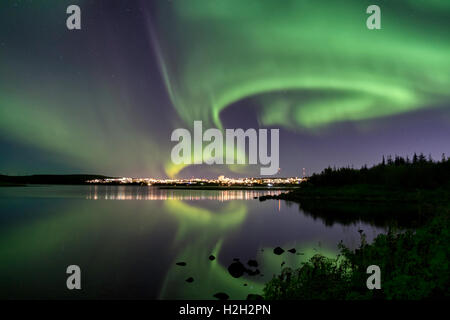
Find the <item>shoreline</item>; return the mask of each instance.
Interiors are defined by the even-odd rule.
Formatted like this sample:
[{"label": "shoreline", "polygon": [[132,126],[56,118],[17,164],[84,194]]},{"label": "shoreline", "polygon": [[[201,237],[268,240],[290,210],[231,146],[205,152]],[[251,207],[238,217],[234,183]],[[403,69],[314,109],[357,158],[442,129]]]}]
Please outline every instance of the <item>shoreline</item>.
[{"label": "shoreline", "polygon": [[306,186],[278,195],[266,195],[259,197],[259,201],[274,200],[283,200],[295,202],[312,201],[339,202],[381,203],[430,203],[434,204],[439,203],[447,203],[450,196],[450,190],[443,188],[429,190],[425,189],[409,189],[387,188],[383,186],[373,185],[356,184],[352,185],[348,185],[328,187],[322,187]]}]

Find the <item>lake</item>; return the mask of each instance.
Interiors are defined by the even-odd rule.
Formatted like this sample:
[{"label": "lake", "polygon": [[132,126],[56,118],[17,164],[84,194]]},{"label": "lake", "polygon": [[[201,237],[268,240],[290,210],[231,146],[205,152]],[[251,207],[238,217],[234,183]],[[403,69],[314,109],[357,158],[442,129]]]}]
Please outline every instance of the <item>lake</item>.
[{"label": "lake", "polygon": [[[261,294],[264,284],[285,267],[297,267],[316,253],[332,256],[336,255],[339,241],[353,248],[359,245],[360,237],[358,230],[364,230],[368,241],[386,230],[381,226],[374,226],[357,220],[347,223],[331,223],[301,210],[297,204],[274,200],[261,202],[254,198],[263,195],[280,193],[275,190],[162,190],[155,187],[139,186],[43,186],[0,187],[0,298],[59,299],[85,298],[157,299],[213,299],[214,293],[225,292],[232,299],[245,299],[249,293]],[[248,260],[257,260],[258,267],[248,267],[256,274],[233,278],[227,269],[236,258],[247,266]],[[66,285],[66,267],[77,264],[81,268],[82,290],[67,290]],[[286,251],[280,255],[274,255],[273,249],[279,246]],[[179,262],[186,262],[185,266],[175,265]],[[287,252],[293,248],[297,249],[295,253]],[[191,276],[194,282],[185,282]],[[211,262],[210,255],[216,257]]]}]

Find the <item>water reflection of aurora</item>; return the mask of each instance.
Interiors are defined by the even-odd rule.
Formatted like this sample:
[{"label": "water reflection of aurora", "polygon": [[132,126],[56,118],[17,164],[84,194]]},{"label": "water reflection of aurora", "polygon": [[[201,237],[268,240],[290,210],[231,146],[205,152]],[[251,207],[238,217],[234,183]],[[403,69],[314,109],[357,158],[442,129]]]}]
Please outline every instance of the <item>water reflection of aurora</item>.
[{"label": "water reflection of aurora", "polygon": [[[178,217],[179,227],[174,245],[182,248],[166,277],[160,298],[182,298],[189,297],[193,299],[210,299],[214,293],[225,292],[233,299],[245,299],[249,293],[262,294],[264,283],[274,274],[280,271],[282,262],[286,262],[284,267],[293,267],[298,266],[318,252],[315,246],[298,248],[302,255],[294,255],[286,253],[282,256],[273,255],[272,248],[259,248],[255,255],[259,268],[264,276],[245,276],[238,278],[233,278],[227,270],[228,265],[233,261],[223,264],[220,260],[220,251],[228,230],[239,228],[248,213],[245,202],[238,203],[234,202],[228,205],[219,212],[214,212],[208,209],[196,207],[180,201],[174,200],[166,202],[167,210]],[[321,253],[327,256],[334,256],[336,252],[324,248]],[[176,261],[188,262],[186,267],[175,266]],[[184,281],[190,276],[196,280],[190,285]],[[207,260],[210,253],[217,258],[212,261]]]},{"label": "water reflection of aurora", "polygon": [[[1,261],[0,268],[2,289],[11,297],[24,295],[28,297],[71,298],[70,294],[61,285],[65,280],[65,267],[76,262],[82,267],[85,289],[82,293],[84,298],[109,297],[194,298],[211,298],[216,292],[226,292],[231,298],[240,299],[251,293],[261,293],[264,282],[281,270],[281,264],[284,260],[287,266],[297,266],[300,262],[319,251],[334,255],[333,241],[331,246],[324,245],[322,249],[318,248],[317,242],[297,242],[291,230],[287,240],[267,241],[286,248],[294,247],[305,255],[298,256],[286,253],[278,257],[272,253],[273,247],[262,244],[251,245],[243,251],[248,256],[230,256],[230,246],[244,234],[256,232],[253,237],[265,237],[260,226],[253,230],[247,230],[246,223],[253,218],[264,223],[269,223],[257,210],[272,211],[275,219],[286,219],[282,216],[277,218],[278,206],[276,202],[261,203],[256,200],[236,200],[227,202],[211,201],[183,201],[177,200],[155,201],[135,201],[84,200],[80,192],[80,199],[75,198],[69,199],[54,192],[55,197],[50,199],[41,196],[51,194],[47,186],[35,189],[26,189],[27,194],[36,193],[36,197],[25,201],[19,189],[10,190],[21,197],[0,198],[2,205],[10,214],[10,218],[2,217],[0,239]],[[235,279],[229,274],[227,268],[235,257],[246,263],[249,257],[257,260],[264,277],[256,276]],[[188,265],[182,268],[174,264],[184,260]],[[299,216],[297,208],[293,208],[292,217]],[[26,291],[22,292],[18,282],[25,284]],[[192,284],[184,281],[189,277],[196,279]],[[217,257],[213,262],[207,258],[212,254]],[[67,187],[73,196],[75,187]],[[235,248],[239,250],[239,241]],[[277,240],[281,235],[274,235]]]}]

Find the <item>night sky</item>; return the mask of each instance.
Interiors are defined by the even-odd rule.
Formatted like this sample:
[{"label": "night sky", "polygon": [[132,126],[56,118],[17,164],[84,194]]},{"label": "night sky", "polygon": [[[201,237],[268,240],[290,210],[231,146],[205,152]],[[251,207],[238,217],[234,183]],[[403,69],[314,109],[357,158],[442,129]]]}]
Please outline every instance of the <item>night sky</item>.
[{"label": "night sky", "polygon": [[[170,152],[175,143],[170,141],[171,132],[178,127],[191,128],[194,120],[202,120],[204,128],[280,128],[280,176],[300,176],[303,167],[310,173],[320,171],[327,166],[370,165],[380,161],[383,154],[409,155],[420,151],[439,160],[442,153],[450,154],[450,0],[348,1],[322,0],[170,0],[141,1],[96,0],[76,1],[1,0],[0,8],[0,174],[66,173],[94,173],[118,176],[167,177],[259,175],[259,166],[192,166],[184,168],[172,166]],[[66,7],[71,4],[80,5],[82,12],[82,30],[70,31],[66,29]],[[366,9],[371,3],[381,6],[382,30],[367,30],[366,25]]]}]

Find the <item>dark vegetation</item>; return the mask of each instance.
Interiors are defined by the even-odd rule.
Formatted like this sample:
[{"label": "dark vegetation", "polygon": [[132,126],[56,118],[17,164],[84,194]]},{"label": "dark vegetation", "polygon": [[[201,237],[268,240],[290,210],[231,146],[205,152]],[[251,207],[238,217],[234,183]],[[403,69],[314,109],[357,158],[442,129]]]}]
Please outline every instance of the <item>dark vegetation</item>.
[{"label": "dark vegetation", "polygon": [[359,170],[348,167],[339,169],[328,167],[322,173],[312,175],[308,180],[308,184],[318,187],[326,187],[354,185],[375,185],[387,187],[391,189],[399,188],[408,190],[415,189],[433,189],[450,186],[450,158],[446,158],[443,153],[441,161],[433,161],[432,156],[426,157],[422,154],[418,155],[414,154],[412,159],[400,157],[399,156],[383,158],[381,163],[370,168],[364,166]]},{"label": "dark vegetation", "polygon": [[430,156],[426,157],[422,154],[418,155],[414,154],[413,159],[398,157],[400,156],[383,158],[382,162],[370,168],[363,166],[360,170],[348,167],[338,169],[329,167],[325,169],[319,174],[314,174],[301,184],[299,189],[277,196],[269,196],[261,197],[260,201],[272,198],[290,200],[312,199],[329,200],[357,200],[375,202],[389,201],[406,202],[439,202],[444,200],[450,189],[450,159],[442,155],[442,161],[433,161]]},{"label": "dark vegetation", "polygon": [[[314,299],[337,299],[341,300],[374,299],[450,299],[450,274],[449,270],[450,252],[449,242],[450,236],[449,210],[441,214],[436,215],[430,222],[415,231],[410,230],[402,233],[389,232],[378,236],[372,244],[366,244],[363,233],[360,247],[355,250],[351,250],[340,244],[341,255],[334,259],[328,258],[320,255],[316,255],[296,270],[286,268],[277,276],[267,283],[264,289],[264,299],[300,299],[305,300]],[[366,281],[368,277],[366,270],[369,265],[376,265],[380,267],[381,273],[381,289],[369,290],[366,286]]]},{"label": "dark vegetation", "polygon": [[[450,274],[449,270],[450,254],[450,160],[443,157],[441,161],[435,162],[430,158],[415,155],[411,160],[399,157],[383,159],[381,163],[371,168],[364,167],[359,170],[348,168],[335,169],[327,168],[320,174],[315,174],[298,189],[278,198],[299,202],[301,208],[308,214],[327,220],[331,224],[336,220],[350,223],[356,218],[360,218],[381,224],[388,222],[389,230],[386,234],[381,234],[370,244],[366,243],[363,231],[361,231],[361,245],[354,251],[339,243],[340,254],[333,259],[319,255],[315,256],[295,270],[288,268],[283,269],[281,273],[265,285],[264,292],[264,299],[444,299],[450,299]],[[369,275],[365,272],[370,265],[378,265],[381,270],[381,289],[369,290],[365,284]],[[401,208],[410,206],[406,211]]]},{"label": "dark vegetation", "polygon": [[423,225],[430,218],[438,205],[444,205],[450,200],[450,159],[443,155],[441,161],[434,161],[429,157],[415,154],[412,158],[392,157],[383,158],[382,162],[370,168],[364,165],[361,169],[345,168],[327,168],[319,174],[314,174],[293,191],[276,196],[263,196],[258,199],[262,201],[269,199],[281,199],[299,203],[300,209],[311,216],[324,220],[327,225],[331,225],[335,222],[346,224],[350,223],[358,219],[378,226],[395,225],[402,227],[411,227]]}]

